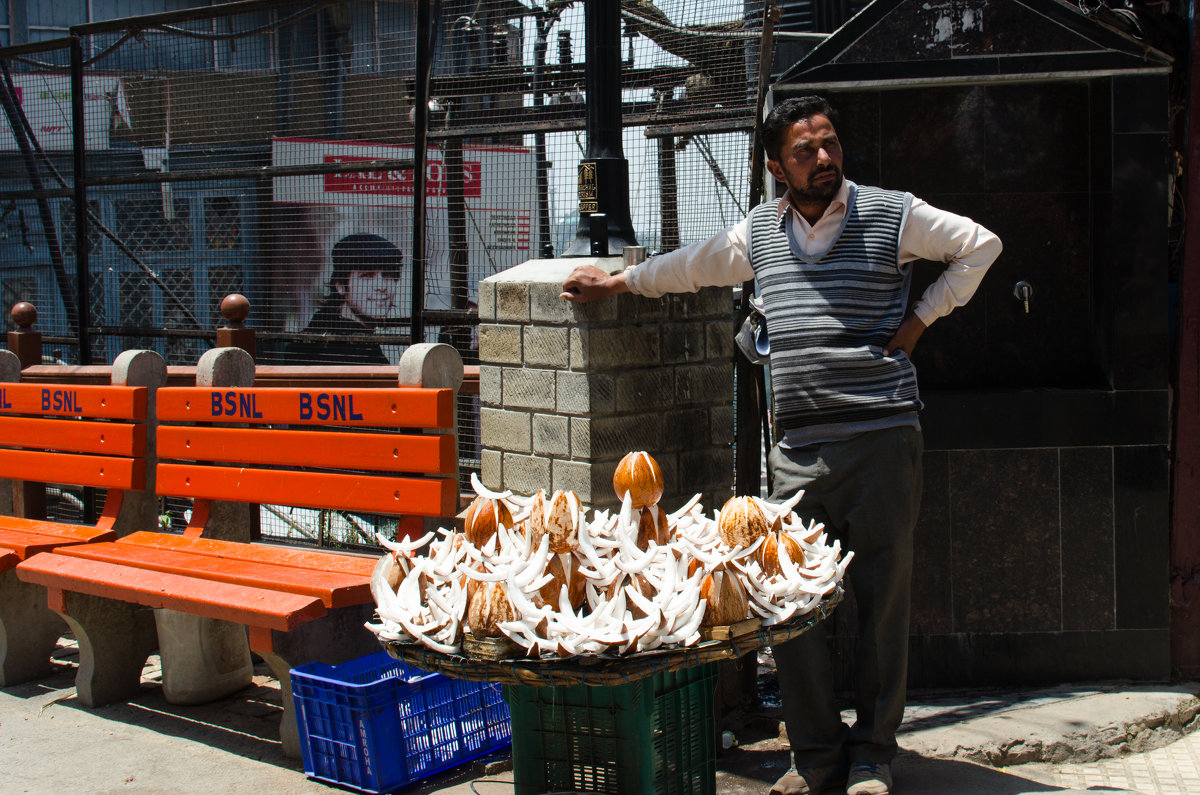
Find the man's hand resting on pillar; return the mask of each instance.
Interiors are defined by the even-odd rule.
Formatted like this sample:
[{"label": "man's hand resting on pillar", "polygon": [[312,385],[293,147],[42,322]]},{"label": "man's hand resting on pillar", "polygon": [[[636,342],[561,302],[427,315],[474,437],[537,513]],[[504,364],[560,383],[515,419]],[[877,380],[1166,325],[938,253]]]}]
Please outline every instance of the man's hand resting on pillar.
[{"label": "man's hand resting on pillar", "polygon": [[560,298],[569,301],[583,303],[610,296],[629,292],[624,273],[610,274],[600,268],[590,265],[584,265],[575,268],[564,282]]}]

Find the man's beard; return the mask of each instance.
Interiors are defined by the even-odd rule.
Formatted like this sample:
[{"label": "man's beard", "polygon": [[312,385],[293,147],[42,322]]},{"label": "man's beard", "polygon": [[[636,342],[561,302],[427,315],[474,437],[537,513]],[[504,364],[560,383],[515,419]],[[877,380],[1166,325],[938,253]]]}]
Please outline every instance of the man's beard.
[{"label": "man's beard", "polygon": [[[841,169],[835,165],[831,165],[825,168],[810,173],[807,183],[803,188],[794,185],[789,181],[788,186],[791,193],[800,200],[819,201],[828,201],[835,197],[840,189],[844,179]],[[824,184],[815,184],[815,178],[823,174],[832,172],[836,178]]]}]

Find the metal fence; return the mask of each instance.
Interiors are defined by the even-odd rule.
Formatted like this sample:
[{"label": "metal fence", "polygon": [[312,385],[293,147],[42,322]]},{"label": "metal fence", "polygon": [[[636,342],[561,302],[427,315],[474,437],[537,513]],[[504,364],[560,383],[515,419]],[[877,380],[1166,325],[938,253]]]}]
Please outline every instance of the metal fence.
[{"label": "metal fence", "polygon": [[[0,49],[5,120],[0,126],[0,301],[35,303],[48,358],[71,363],[107,363],[127,347],[156,348],[170,364],[192,364],[214,341],[221,297],[236,291],[249,297],[261,363],[392,364],[413,339],[450,342],[473,363],[478,280],[532,258],[562,253],[578,228],[575,175],[585,147],[584,23],[582,2],[284,2],[261,0],[74,25],[66,38]],[[741,218],[749,204],[751,143],[761,48],[762,2],[623,2],[622,91],[625,156],[629,159],[632,215],[638,239],[654,252],[700,240]],[[477,438],[477,410],[464,404],[464,439]],[[794,51],[812,41],[805,33],[778,33]],[[477,451],[467,445],[463,465],[477,465]]]}]

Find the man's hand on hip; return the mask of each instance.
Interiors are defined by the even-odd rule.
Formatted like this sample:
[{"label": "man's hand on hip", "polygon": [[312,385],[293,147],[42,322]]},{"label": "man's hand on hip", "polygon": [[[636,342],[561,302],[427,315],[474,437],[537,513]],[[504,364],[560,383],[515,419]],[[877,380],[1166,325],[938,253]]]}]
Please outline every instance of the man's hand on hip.
[{"label": "man's hand on hip", "polygon": [[907,356],[911,357],[919,338],[927,327],[916,315],[910,314],[903,320],[894,336],[884,348],[884,355],[890,355],[897,350],[903,350]]},{"label": "man's hand on hip", "polygon": [[582,303],[618,294],[629,292],[623,272],[611,275],[598,267],[586,265],[575,268],[564,282],[560,299]]}]

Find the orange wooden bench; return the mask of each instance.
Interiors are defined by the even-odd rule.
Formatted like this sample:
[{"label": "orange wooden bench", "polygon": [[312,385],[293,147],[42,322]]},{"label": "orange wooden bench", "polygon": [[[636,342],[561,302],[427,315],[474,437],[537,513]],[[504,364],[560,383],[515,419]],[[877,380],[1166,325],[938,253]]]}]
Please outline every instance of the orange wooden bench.
[{"label": "orange wooden bench", "polygon": [[[251,502],[399,517],[402,529],[420,534],[428,516],[451,522],[458,508],[454,381],[447,388],[406,387],[317,389],[205,386],[157,390],[157,494],[193,499],[190,524],[183,536],[143,531],[111,541],[55,550],[30,558],[16,567],[20,579],[47,587],[51,608],[71,617],[96,602],[123,603],[199,616],[248,628],[249,648],[262,657],[280,682],[284,709],[280,728],[285,753],[299,755],[289,670],[308,661],[343,662],[380,648],[365,625],[374,608],[368,582],[379,553],[351,554],[247,542],[248,535],[217,526],[229,509]],[[122,648],[108,649],[99,637],[90,637],[88,646],[108,659],[94,659],[95,673],[107,668],[107,693],[136,693],[141,668]],[[406,351],[405,358],[439,366],[416,367],[416,372],[461,374],[461,360],[449,345],[417,345]],[[75,618],[85,635],[112,634],[106,623],[82,615]],[[208,353],[235,361],[246,352],[229,348]],[[165,686],[168,653],[163,650]]]},{"label": "orange wooden bench", "polygon": [[[14,508],[27,516],[0,516],[0,685],[11,685],[44,675],[52,671],[51,654],[67,626],[48,609],[45,589],[19,580],[14,567],[54,550],[117,539],[121,524],[129,524],[131,503],[145,503],[147,464],[147,407],[151,390],[148,386],[26,384],[0,381],[0,478],[13,479]],[[45,520],[45,502],[36,498],[33,483],[105,489],[102,514],[93,526]],[[129,375],[128,362],[136,361],[135,371],[148,361],[131,353],[113,373],[120,380]],[[134,491],[142,494],[126,499]]]}]

